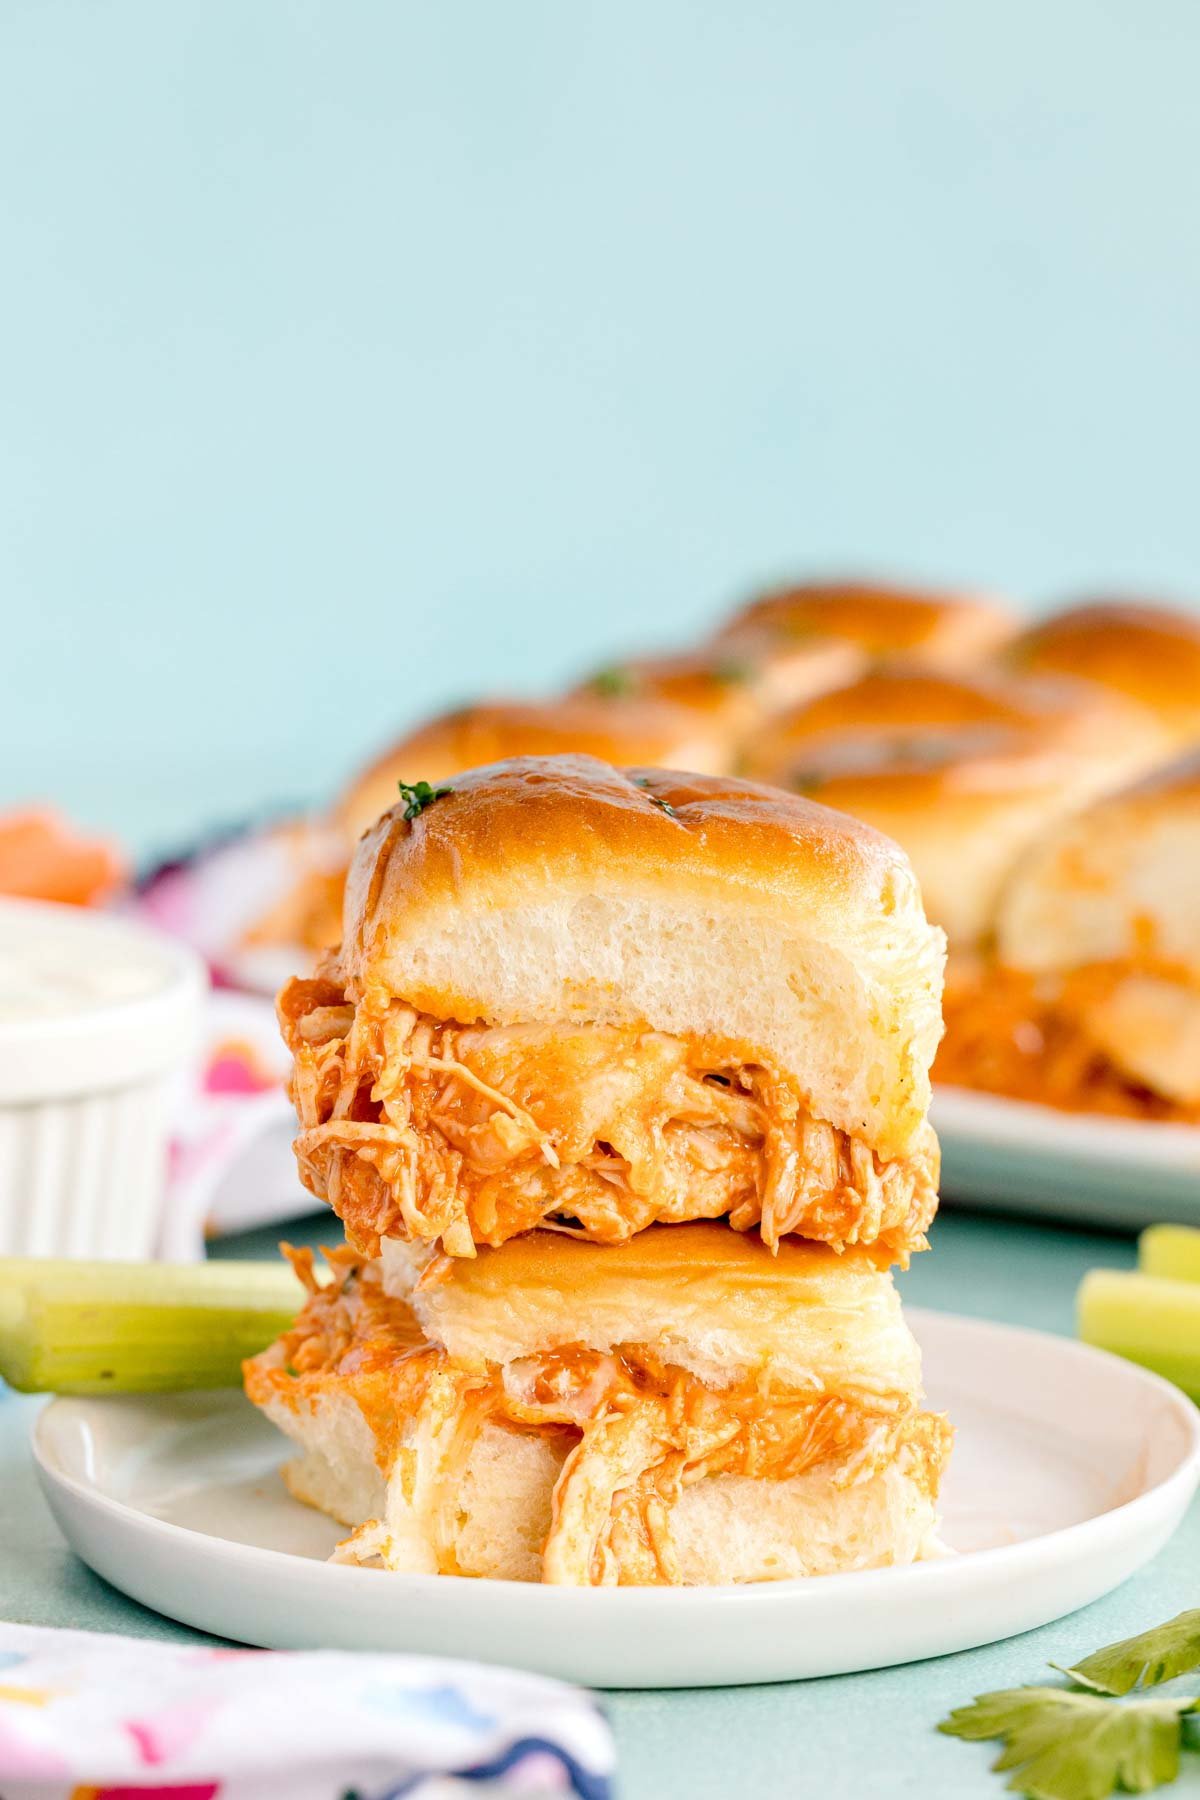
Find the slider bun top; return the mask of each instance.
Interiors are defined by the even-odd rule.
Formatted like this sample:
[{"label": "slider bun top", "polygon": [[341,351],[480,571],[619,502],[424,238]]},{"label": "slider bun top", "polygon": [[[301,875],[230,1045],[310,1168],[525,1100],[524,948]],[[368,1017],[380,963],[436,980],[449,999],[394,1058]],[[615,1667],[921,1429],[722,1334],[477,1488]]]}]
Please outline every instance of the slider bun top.
[{"label": "slider bun top", "polygon": [[575,752],[623,765],[644,764],[714,771],[724,765],[723,741],[686,710],[655,699],[636,699],[618,708],[593,697],[526,701],[504,700],[484,702],[453,710],[424,723],[387,750],[355,779],[335,807],[335,824],[346,841],[352,843],[396,801],[399,783],[423,780],[437,786],[466,770],[515,756],[550,755]]},{"label": "slider bun top", "polygon": [[[905,761],[905,744],[920,745],[928,734],[997,726],[1012,734],[1031,733],[1096,752],[1109,765],[1116,759],[1130,771],[1159,759],[1170,748],[1168,736],[1149,710],[1121,694],[1069,676],[1020,677],[1002,670],[953,671],[911,667],[875,669],[853,684],[830,690],[765,722],[743,749],[744,773],[788,786],[791,775],[817,747],[853,738],[889,739],[897,745],[896,761]],[[1000,732],[992,732],[991,742],[1000,743]]]},{"label": "slider bun top", "polygon": [[1063,814],[1105,785],[1106,773],[1118,780],[1127,769],[1108,770],[1053,738],[1008,734],[986,726],[894,740],[866,736],[815,745],[792,769],[791,779],[800,791],[870,823],[904,845],[919,879],[929,917],[942,927],[955,948],[977,947],[989,933],[1004,880],[1020,854]]},{"label": "slider bun top", "polygon": [[606,699],[614,708],[653,699],[686,708],[723,736],[729,758],[733,747],[765,715],[855,676],[864,664],[861,652],[850,643],[825,637],[790,644],[770,633],[747,631],[725,641],[673,654],[627,659],[607,666],[587,679],[576,691],[577,698]]},{"label": "slider bun top", "polygon": [[1014,619],[1007,608],[994,599],[968,594],[854,581],[808,583],[771,590],[751,602],[730,620],[723,635],[727,637],[749,629],[767,632],[776,637],[801,641],[815,634],[838,638],[858,646],[871,661],[916,660],[941,666],[961,666],[988,654],[1013,633]]},{"label": "slider bun top", "polygon": [[548,1230],[533,1231],[467,1260],[436,1256],[417,1278],[421,1261],[406,1244],[388,1240],[384,1246],[384,1284],[391,1294],[408,1299],[426,1335],[459,1362],[501,1364],[575,1344],[604,1353],[619,1344],[646,1344],[712,1386],[722,1387],[768,1371],[772,1383],[803,1389],[815,1386],[848,1395],[920,1394],[920,1363],[918,1349],[902,1318],[899,1296],[884,1262],[861,1248],[840,1253],[800,1239],[784,1238],[773,1255],[756,1236],[734,1232],[721,1221],[651,1226],[622,1246],[600,1246]]},{"label": "slider bun top", "polygon": [[912,859],[930,916],[958,948],[978,946],[991,929],[1000,890],[1015,859],[1062,814],[1139,771],[1163,752],[1165,738],[1158,723],[1134,702],[1069,678],[1024,681],[998,673],[957,674],[900,670],[875,672],[850,687],[829,693],[768,723],[745,751],[752,772],[865,820],[897,839]]},{"label": "slider bun top", "polygon": [[1200,983],[1200,749],[1195,749],[1124,790],[1104,796],[1061,825],[1018,867],[1006,892],[998,923],[998,950],[1014,966],[1043,972],[1116,959],[1177,965],[1181,972]]},{"label": "slider bun top", "polygon": [[1200,619],[1172,609],[1113,600],[1083,604],[1058,613],[1030,627],[1005,648],[1002,661],[1020,672],[1074,674],[1115,690],[1142,704],[1157,716],[1178,746],[1200,739]]},{"label": "slider bun top", "polygon": [[650,769],[621,771],[589,757],[519,758],[472,771],[409,823],[396,806],[360,841],[347,886],[343,944],[335,970],[354,994],[372,989],[441,1018],[500,1025],[554,1021],[645,1027],[720,1044],[741,1061],[765,1063],[793,1081],[815,1116],[862,1138],[887,1157],[907,1154],[921,1134],[929,1099],[928,1069],[939,1033],[943,940],[926,922],[912,869],[900,848],[867,827],[792,795],[739,780]]}]

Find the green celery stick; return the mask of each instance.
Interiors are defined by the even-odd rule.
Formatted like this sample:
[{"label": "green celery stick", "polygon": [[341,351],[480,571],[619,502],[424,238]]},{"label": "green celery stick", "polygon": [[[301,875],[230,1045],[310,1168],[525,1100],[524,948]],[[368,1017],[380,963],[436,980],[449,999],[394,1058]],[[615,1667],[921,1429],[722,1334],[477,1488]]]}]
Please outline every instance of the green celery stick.
[{"label": "green celery stick", "polygon": [[1165,1376],[1195,1399],[1200,1399],[1200,1283],[1135,1272],[1092,1270],[1084,1277],[1077,1297],[1078,1332],[1083,1341],[1113,1352]]},{"label": "green celery stick", "polygon": [[305,1295],[288,1263],[221,1262],[180,1265],[0,1258],[0,1377],[21,1391],[87,1394],[169,1391],[239,1385],[242,1359],[260,1351],[292,1323]]},{"label": "green celery stick", "polygon": [[1138,1243],[1138,1267],[1142,1274],[1185,1281],[1200,1282],[1200,1229],[1177,1225],[1161,1224],[1150,1227],[1141,1233]]}]

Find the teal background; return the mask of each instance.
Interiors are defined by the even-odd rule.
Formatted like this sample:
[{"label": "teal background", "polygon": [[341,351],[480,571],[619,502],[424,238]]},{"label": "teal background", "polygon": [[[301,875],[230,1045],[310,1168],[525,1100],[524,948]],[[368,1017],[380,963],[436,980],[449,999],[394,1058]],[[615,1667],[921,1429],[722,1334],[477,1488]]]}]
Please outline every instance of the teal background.
[{"label": "teal background", "polygon": [[40,792],[149,846],[250,806],[325,791],[368,747],[430,706],[482,691],[547,687],[613,651],[692,632],[753,582],[798,568],[856,567],[987,582],[1038,603],[1097,581],[1184,594],[1200,588],[1194,445],[1200,403],[1198,9],[1192,0],[944,0],[685,4],[683,0],[441,0],[434,6],[259,0],[7,0],[0,12],[0,146],[4,277],[0,285],[0,592],[4,613],[0,801]]}]

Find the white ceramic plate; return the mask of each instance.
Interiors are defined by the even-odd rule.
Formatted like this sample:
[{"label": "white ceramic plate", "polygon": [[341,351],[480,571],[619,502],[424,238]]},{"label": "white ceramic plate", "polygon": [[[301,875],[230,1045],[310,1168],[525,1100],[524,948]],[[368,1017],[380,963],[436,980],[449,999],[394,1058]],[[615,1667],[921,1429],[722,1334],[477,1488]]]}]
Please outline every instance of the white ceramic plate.
[{"label": "white ceramic plate", "polygon": [[260,1646],[371,1648],[466,1656],[612,1687],[726,1685],[820,1676],[940,1655],[1022,1632],[1082,1606],[1118,1584],[1155,1554],[1178,1523],[1200,1480],[1200,1416],[1179,1391],[1138,1368],[1072,1342],[1029,1331],[913,1310],[932,1405],[950,1413],[959,1432],[945,1498],[945,1540],[957,1555],[911,1567],[771,1584],[704,1589],[578,1589],[380,1572],[324,1562],[342,1529],[289,1498],[277,1474],[286,1444],[238,1393],[53,1401],[37,1421],[35,1449],[42,1484],[59,1526],[84,1560],[120,1589],[161,1612],[219,1635]]},{"label": "white ceramic plate", "polygon": [[942,1199],[951,1203],[960,1201],[1094,1225],[1138,1228],[1163,1220],[1200,1226],[1200,1127],[1068,1113],[1024,1101],[950,1087],[936,1088],[932,1116],[942,1147]]}]

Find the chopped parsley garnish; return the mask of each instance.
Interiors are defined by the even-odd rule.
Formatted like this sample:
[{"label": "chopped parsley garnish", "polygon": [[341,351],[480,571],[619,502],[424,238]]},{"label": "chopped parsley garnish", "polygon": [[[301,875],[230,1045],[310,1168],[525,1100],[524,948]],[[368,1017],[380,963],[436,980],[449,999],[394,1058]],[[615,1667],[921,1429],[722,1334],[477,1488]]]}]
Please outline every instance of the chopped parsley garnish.
[{"label": "chopped parsley garnish", "polygon": [[753,665],[747,661],[735,658],[730,658],[715,665],[712,670],[712,676],[715,681],[728,685],[742,684],[750,680],[754,673]]},{"label": "chopped parsley garnish", "polygon": [[[677,817],[676,809],[669,802],[654,794],[647,792],[647,797],[651,804],[673,819]],[[650,785],[649,779],[645,777],[635,778],[635,785],[647,791]]]},{"label": "chopped parsley garnish", "polygon": [[401,799],[405,802],[403,817],[406,821],[413,821],[430,805],[436,801],[452,794],[454,790],[449,786],[442,786],[435,788],[427,781],[421,780],[412,785],[401,780],[398,784]]},{"label": "chopped parsley garnish", "polygon": [[615,666],[599,672],[593,677],[588,685],[593,692],[604,697],[616,697],[627,696],[634,691],[636,684],[633,672],[626,668]]},{"label": "chopped parsley garnish", "polygon": [[827,778],[821,771],[801,767],[793,772],[789,784],[800,795],[809,795],[819,791],[826,783]]},{"label": "chopped parsley garnish", "polygon": [[1149,1687],[1200,1668],[1200,1609],[1185,1612],[1159,1627],[1101,1649],[1071,1668],[1058,1669],[1072,1681],[1073,1687],[1032,1686],[988,1693],[953,1711],[937,1728],[945,1734],[973,1741],[1000,1739],[1004,1747],[992,1768],[1009,1774],[1008,1789],[1039,1800],[1101,1800],[1118,1791],[1143,1792],[1171,1783],[1179,1773],[1181,1752],[1200,1747],[1184,1725],[1185,1718],[1200,1711],[1200,1697],[1121,1700],[1134,1689]]}]

